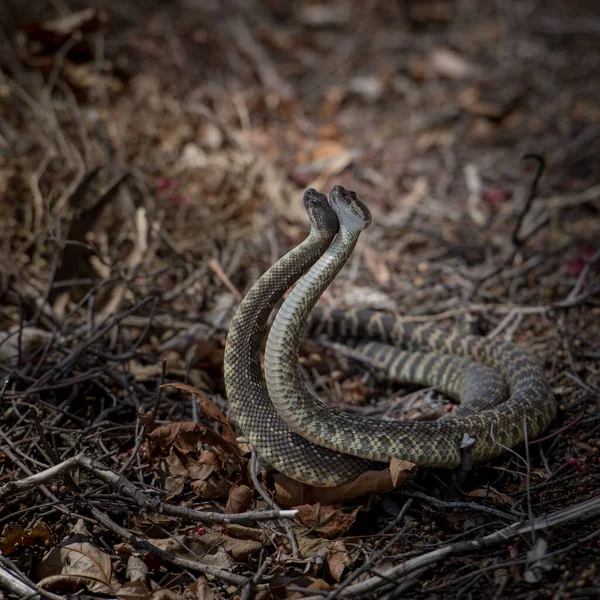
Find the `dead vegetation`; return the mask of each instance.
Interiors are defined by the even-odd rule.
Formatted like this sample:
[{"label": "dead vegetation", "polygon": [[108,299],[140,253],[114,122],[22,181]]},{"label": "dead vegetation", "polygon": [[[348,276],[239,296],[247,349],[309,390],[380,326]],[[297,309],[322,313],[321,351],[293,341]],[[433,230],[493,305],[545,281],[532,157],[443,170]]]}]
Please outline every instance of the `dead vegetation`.
[{"label": "dead vegetation", "polygon": [[[592,2],[459,3],[452,0],[300,3],[250,2],[107,3],[104,12],[62,0],[25,7],[13,0],[0,6],[0,485],[0,585],[7,597],[109,596],[123,598],[337,598],[589,598],[600,594],[600,449],[598,405],[600,394],[600,218],[600,20]],[[394,483],[411,476],[393,492],[364,495],[376,485],[371,478],[340,492],[318,492],[265,472],[257,491],[249,452],[230,417],[222,383],[223,348],[229,321],[240,299],[261,273],[306,234],[301,192],[309,185],[328,191],[334,182],[354,189],[373,211],[374,224],[363,236],[352,260],[322,300],[336,305],[373,307],[519,342],[541,359],[560,403],[559,416],[545,436],[475,469],[459,487],[448,472],[410,472],[396,464]],[[450,408],[434,392],[392,388],[329,349],[308,341],[301,362],[316,391],[331,403],[368,415],[429,418]]]}]

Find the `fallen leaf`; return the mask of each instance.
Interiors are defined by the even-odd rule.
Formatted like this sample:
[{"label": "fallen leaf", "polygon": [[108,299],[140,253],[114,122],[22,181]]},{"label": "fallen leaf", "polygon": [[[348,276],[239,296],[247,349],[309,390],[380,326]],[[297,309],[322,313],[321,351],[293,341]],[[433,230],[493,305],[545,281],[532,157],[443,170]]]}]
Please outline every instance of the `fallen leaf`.
[{"label": "fallen leaf", "polygon": [[149,596],[150,592],[146,584],[142,581],[137,581],[133,582],[127,582],[116,589],[114,593],[119,600],[146,600]]},{"label": "fallen leaf", "polygon": [[206,578],[198,576],[194,582],[187,586],[187,588],[193,595],[196,600],[215,600],[216,597]]},{"label": "fallen leaf", "polygon": [[[330,591],[333,587],[323,579],[315,579],[310,584],[301,586],[305,589],[308,589],[320,591]],[[303,593],[299,592],[292,592],[288,597],[292,599],[300,598],[304,598],[307,596]],[[294,584],[298,586],[300,582],[295,581]]]},{"label": "fallen leaf", "polygon": [[389,469],[394,487],[395,488],[403,484],[413,473],[418,466],[408,461],[399,459],[392,457],[390,462]]},{"label": "fallen leaf", "polygon": [[298,517],[302,523],[313,531],[329,539],[337,538],[347,532],[354,523],[359,509],[358,508],[350,513],[346,513],[331,506],[321,506],[319,503],[314,505],[302,505],[293,507],[298,511]]},{"label": "fallen leaf", "polygon": [[20,357],[21,361],[26,360],[30,354],[42,345],[47,343],[52,337],[52,333],[33,327],[22,327],[19,332],[19,327],[14,327],[8,330],[4,330],[0,331],[0,362],[7,363]]},{"label": "fallen leaf", "polygon": [[178,422],[157,426],[147,434],[148,441],[152,443],[158,448],[165,452],[173,447],[183,454],[187,454],[198,451],[198,446],[199,442],[203,442],[209,445],[220,448],[228,454],[239,458],[239,449],[236,442],[230,442],[206,426],[198,423],[185,421],[187,422]]},{"label": "fallen leaf", "polygon": [[469,497],[484,498],[491,500],[496,504],[508,506],[513,506],[517,501],[508,494],[499,491],[491,487],[487,487],[485,488],[479,488],[471,491],[467,494]]},{"label": "fallen leaf", "polygon": [[225,511],[227,513],[241,513],[247,511],[252,504],[253,496],[252,490],[248,486],[236,482],[230,489]]},{"label": "fallen leaf", "polygon": [[228,419],[224,416],[211,399],[206,396],[203,392],[191,386],[180,383],[168,383],[160,387],[172,387],[192,393],[195,397],[196,402],[204,414],[211,420],[219,422],[223,427],[223,437],[237,447],[236,437],[229,423]]},{"label": "fallen leaf", "polygon": [[93,542],[93,538],[89,535],[84,526],[83,520],[79,520],[65,539],[57,546],[44,555],[38,566],[37,573],[39,578],[38,585],[49,591],[62,592],[70,591],[74,592],[86,589],[91,592],[113,595],[116,589],[120,587],[115,579],[110,556],[99,549]]},{"label": "fallen leaf", "polygon": [[351,556],[344,544],[343,540],[336,540],[330,549],[327,559],[327,564],[331,575],[336,582],[340,582],[346,569],[352,565],[353,561]]},{"label": "fallen leaf", "polygon": [[148,567],[140,557],[134,554],[129,556],[127,563],[126,575],[130,582],[144,582],[148,574]]},{"label": "fallen leaf", "polygon": [[273,476],[276,501],[282,505],[288,507],[303,504],[311,504],[320,503],[324,505],[340,504],[369,495],[384,493],[394,489],[392,474],[389,468],[378,471],[366,471],[353,480],[340,486],[328,488],[312,486],[298,482],[278,473]]},{"label": "fallen leaf", "polygon": [[24,529],[19,525],[8,524],[4,526],[0,540],[0,552],[5,556],[12,554],[16,549],[30,546],[36,544],[46,544],[52,533],[49,527],[44,522],[38,521],[30,528]]}]

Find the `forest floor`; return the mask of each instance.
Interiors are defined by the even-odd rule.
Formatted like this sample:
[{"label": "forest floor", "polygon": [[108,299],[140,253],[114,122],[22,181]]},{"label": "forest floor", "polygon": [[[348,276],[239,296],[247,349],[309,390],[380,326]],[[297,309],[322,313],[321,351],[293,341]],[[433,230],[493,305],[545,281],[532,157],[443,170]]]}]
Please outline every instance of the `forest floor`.
[{"label": "forest floor", "polygon": [[[0,5],[0,585],[6,597],[104,596],[123,598],[513,598],[593,598],[600,594],[600,15],[593,1],[460,2],[456,0],[281,2],[270,0],[143,2],[107,0],[102,12],[75,1],[24,3],[13,0]],[[452,471],[404,468],[396,490],[318,492],[262,470],[263,499],[251,481],[248,449],[228,408],[223,381],[223,350],[230,320],[244,294],[270,265],[305,237],[309,225],[300,199],[307,186],[328,192],[335,183],[355,190],[374,215],[350,261],[321,301],[331,306],[373,308],[518,343],[538,357],[557,397],[558,414],[545,435],[476,467],[459,486]],[[305,374],[325,401],[368,416],[432,418],[451,408],[436,392],[381,382],[350,359],[310,341],[300,356]],[[269,494],[284,508],[298,513],[279,513]]]}]

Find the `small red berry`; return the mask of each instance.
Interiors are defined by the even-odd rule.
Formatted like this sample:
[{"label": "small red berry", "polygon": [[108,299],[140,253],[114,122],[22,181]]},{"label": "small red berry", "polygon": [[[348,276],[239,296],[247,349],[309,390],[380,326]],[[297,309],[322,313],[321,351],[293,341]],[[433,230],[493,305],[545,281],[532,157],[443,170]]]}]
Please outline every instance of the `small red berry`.
[{"label": "small red berry", "polygon": [[588,492],[584,486],[578,486],[577,489],[577,493],[581,495],[582,495]]},{"label": "small red berry", "polygon": [[578,463],[577,462],[576,458],[572,457],[571,456],[568,460],[568,465],[570,466],[574,466]]}]

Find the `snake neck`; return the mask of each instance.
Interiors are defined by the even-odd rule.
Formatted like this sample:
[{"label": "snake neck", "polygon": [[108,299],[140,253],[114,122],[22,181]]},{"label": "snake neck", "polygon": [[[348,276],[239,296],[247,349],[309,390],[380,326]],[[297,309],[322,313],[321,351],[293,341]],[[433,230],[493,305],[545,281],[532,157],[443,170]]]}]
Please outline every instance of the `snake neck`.
[{"label": "snake neck", "polygon": [[334,230],[324,233],[313,227],[308,238],[288,253],[263,274],[243,299],[232,320],[226,342],[224,362],[224,378],[229,404],[239,426],[262,458],[268,463],[293,479],[315,485],[338,485],[354,478],[370,467],[367,461],[338,453],[316,446],[293,432],[275,411],[269,398],[260,360],[262,342],[265,334],[267,318],[276,304],[287,290],[313,265],[326,249],[335,235]]},{"label": "snake neck", "polygon": [[311,395],[301,376],[298,359],[298,349],[301,337],[310,313],[320,297],[337,275],[347,261],[357,243],[361,230],[340,224],[340,231],[329,248],[304,277],[301,278],[280,309],[271,328],[266,345],[264,367],[268,392],[275,409],[294,431],[302,432],[294,410],[295,399]]}]

